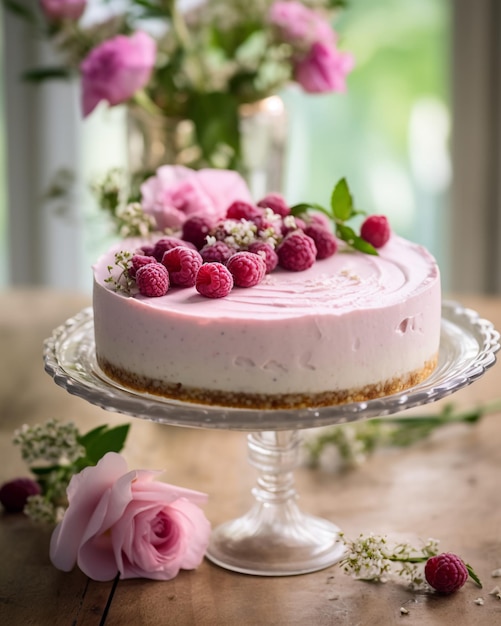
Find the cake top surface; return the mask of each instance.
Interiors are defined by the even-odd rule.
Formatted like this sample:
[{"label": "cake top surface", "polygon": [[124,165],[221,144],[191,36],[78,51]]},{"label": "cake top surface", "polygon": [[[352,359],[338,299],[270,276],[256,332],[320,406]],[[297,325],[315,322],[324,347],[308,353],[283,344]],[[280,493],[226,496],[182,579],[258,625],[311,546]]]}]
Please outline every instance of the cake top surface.
[{"label": "cake top surface", "polygon": [[312,267],[300,272],[293,272],[278,268],[266,276],[262,282],[251,288],[234,288],[229,295],[221,299],[206,299],[193,288],[171,288],[164,297],[150,298],[138,294],[131,296],[113,292],[113,288],[105,282],[110,275],[109,267],[115,264],[115,253],[123,251],[134,252],[145,243],[145,239],[137,238],[126,239],[115,245],[99,259],[93,268],[96,283],[109,291],[117,298],[127,298],[133,306],[150,307],[154,310],[165,310],[185,316],[261,318],[273,320],[310,314],[344,314],[351,311],[374,308],[396,304],[414,295],[418,296],[431,282],[439,279],[439,270],[433,257],[426,249],[392,233],[389,240],[376,257],[353,250],[341,250],[329,258],[317,261]]}]

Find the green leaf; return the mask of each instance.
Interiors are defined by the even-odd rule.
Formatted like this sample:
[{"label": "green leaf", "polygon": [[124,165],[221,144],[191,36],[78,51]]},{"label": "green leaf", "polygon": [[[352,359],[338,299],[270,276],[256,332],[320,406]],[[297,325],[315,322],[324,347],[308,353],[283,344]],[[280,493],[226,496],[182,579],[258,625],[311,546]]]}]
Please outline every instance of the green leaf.
[{"label": "green leaf", "polygon": [[36,13],[24,5],[14,0],[3,0],[3,3],[6,9],[7,9],[18,17],[27,21],[32,24],[37,24],[38,22]]},{"label": "green leaf", "polygon": [[52,79],[69,79],[71,75],[71,71],[67,68],[59,67],[48,67],[46,68],[38,68],[24,72],[22,75],[22,79],[27,81],[34,82],[41,82],[45,80]]},{"label": "green leaf", "polygon": [[331,204],[332,212],[335,218],[343,222],[349,219],[354,215],[353,200],[346,179],[342,178],[338,182],[334,188],[331,197]]},{"label": "green leaf", "polygon": [[326,215],[332,220],[332,214],[324,207],[318,204],[314,203],[300,203],[295,205],[290,208],[291,214],[296,217],[307,212],[310,209],[320,212]]},{"label": "green leaf", "polygon": [[370,244],[358,235],[356,233],[352,228],[344,224],[336,223],[336,235],[354,249],[367,254],[378,255],[377,250]]},{"label": "green leaf", "polygon": [[478,586],[478,587],[482,588],[483,586],[478,576],[474,571],[472,567],[469,564],[465,564],[469,575],[472,579]]},{"label": "green leaf", "polygon": [[79,439],[80,443],[85,447],[86,453],[86,461],[91,464],[95,464],[108,452],[120,452],[123,448],[131,424],[124,424],[110,429],[107,425],[98,427],[80,438]]},{"label": "green leaf", "polygon": [[187,117],[194,122],[197,141],[205,159],[209,165],[214,165],[214,157],[217,151],[225,146],[231,148],[230,165],[229,169],[237,169],[240,161],[240,135],[238,103],[231,93],[221,92],[213,92],[209,93],[195,93],[190,99],[187,109]]},{"label": "green leaf", "polygon": [[50,474],[55,471],[57,471],[61,469],[61,465],[50,465],[52,466],[40,467],[30,467],[30,471],[37,476],[42,477],[45,475]]}]

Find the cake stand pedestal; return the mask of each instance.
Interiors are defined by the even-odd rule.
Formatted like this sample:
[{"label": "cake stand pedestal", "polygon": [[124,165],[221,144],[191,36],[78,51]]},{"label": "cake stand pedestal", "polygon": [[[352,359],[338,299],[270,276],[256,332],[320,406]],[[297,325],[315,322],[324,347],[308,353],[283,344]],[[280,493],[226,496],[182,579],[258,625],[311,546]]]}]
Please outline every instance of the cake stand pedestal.
[{"label": "cake stand pedestal", "polygon": [[477,313],[456,303],[446,302],[443,306],[440,350],[437,368],[427,380],[403,392],[375,400],[328,407],[285,410],[252,410],[184,403],[132,391],[107,378],[98,367],[95,356],[92,309],[86,309],[56,329],[44,343],[45,370],[67,391],[107,410],[172,425],[248,431],[249,462],[258,470],[257,484],[252,491],[255,502],[249,512],[240,518],[224,523],[214,529],[207,553],[208,558],[221,567],[243,573],[267,576],[302,574],[326,568],[343,558],[344,545],[339,538],[339,529],[333,523],[301,512],[297,505],[293,473],[299,461],[300,430],[308,428],[338,424],[379,416],[389,415],[417,406],[436,401],[472,383],[494,364],[499,346],[499,335],[490,322],[479,317]]}]

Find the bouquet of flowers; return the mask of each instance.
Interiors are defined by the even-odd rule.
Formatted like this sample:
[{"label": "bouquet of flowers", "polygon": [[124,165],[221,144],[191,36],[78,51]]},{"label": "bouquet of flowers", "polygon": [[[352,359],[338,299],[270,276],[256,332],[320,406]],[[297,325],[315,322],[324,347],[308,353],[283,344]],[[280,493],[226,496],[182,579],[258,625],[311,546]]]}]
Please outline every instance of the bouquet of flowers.
[{"label": "bouquet of flowers", "polygon": [[218,167],[238,170],[241,157],[239,110],[242,105],[254,103],[276,93],[287,84],[296,82],[307,93],[321,93],[345,90],[345,79],[353,64],[352,56],[339,50],[337,36],[330,23],[337,8],[345,4],[343,0],[255,0],[248,2],[241,0],[129,0],[126,7],[102,0],[108,14],[98,22],[91,21],[92,6],[87,7],[88,0],[40,0],[41,14],[31,12],[24,0],[8,0],[8,6],[19,14],[30,18],[50,39],[62,60],[62,67],[44,67],[31,69],[25,76],[33,80],[65,77],[75,73],[81,77],[81,99],[83,116],[88,116],[103,101],[112,106],[123,104],[146,111],[153,116],[188,121],[196,150],[190,150],[190,161],[182,164],[194,167]]}]

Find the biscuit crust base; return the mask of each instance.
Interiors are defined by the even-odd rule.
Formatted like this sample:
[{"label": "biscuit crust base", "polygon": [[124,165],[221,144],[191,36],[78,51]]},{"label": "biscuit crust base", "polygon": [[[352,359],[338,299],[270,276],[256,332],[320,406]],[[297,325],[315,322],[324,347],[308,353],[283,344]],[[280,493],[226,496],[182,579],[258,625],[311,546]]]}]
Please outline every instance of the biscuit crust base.
[{"label": "biscuit crust base", "polygon": [[266,410],[307,408],[331,406],[366,401],[395,394],[415,386],[429,377],[436,367],[438,360],[438,354],[426,362],[424,366],[403,376],[358,388],[323,392],[311,394],[305,393],[294,393],[273,395],[200,389],[185,386],[181,383],[173,384],[144,377],[115,366],[97,355],[97,360],[101,369],[109,378],[126,387],[141,393],[146,393],[189,403],[246,409],[262,409]]}]

